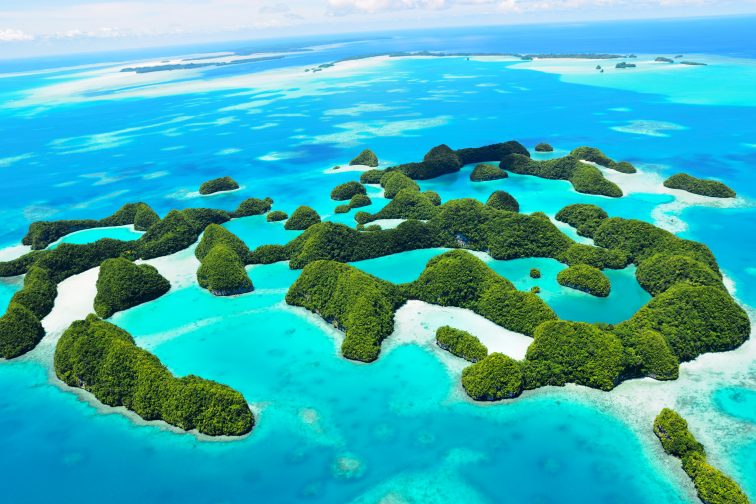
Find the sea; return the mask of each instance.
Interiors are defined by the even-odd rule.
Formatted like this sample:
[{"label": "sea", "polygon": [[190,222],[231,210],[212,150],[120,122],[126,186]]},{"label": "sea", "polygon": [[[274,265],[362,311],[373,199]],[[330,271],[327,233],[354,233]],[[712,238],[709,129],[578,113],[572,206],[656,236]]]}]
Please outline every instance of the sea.
[{"label": "sea", "polygon": [[[626,193],[618,199],[576,193],[568,182],[514,175],[502,180],[472,184],[470,168],[419,184],[447,200],[469,196],[484,201],[496,189],[512,193],[525,213],[541,211],[552,217],[568,203],[593,203],[615,216],[645,220],[712,248],[729,289],[754,321],[756,297],[756,17],[458,28],[250,41],[0,61],[0,258],[7,260],[26,252],[20,241],[33,221],[106,217],[126,202],[145,201],[163,216],[172,209],[209,207],[233,210],[245,197],[274,198],[274,208],[288,212],[309,204],[325,219],[354,226],[354,211],[336,215],[329,189],[361,174],[345,165],[365,147],[375,151],[384,167],[417,160],[438,143],[460,149],[516,139],[531,150],[538,142],[550,142],[556,150],[539,158],[558,157],[583,144],[598,147],[615,160],[628,160],[639,168],[638,174],[607,173]],[[127,330],[177,376],[194,374],[241,390],[257,415],[257,426],[242,439],[212,440],[142,420],[61,385],[52,371],[52,353],[63,326],[46,320],[49,332],[39,347],[25,356],[0,363],[0,470],[3,502],[155,503],[657,503],[696,502],[695,490],[675,459],[664,454],[652,431],[653,418],[663,406],[677,409],[706,447],[710,462],[736,479],[753,502],[756,498],[756,346],[751,339],[738,349],[683,364],[678,381],[630,380],[608,393],[575,386],[543,388],[505,402],[480,404],[467,399],[459,381],[464,362],[441,351],[433,342],[434,329],[447,324],[481,334],[506,349],[510,335],[468,311],[410,303],[397,312],[395,332],[384,343],[380,359],[369,364],[347,361],[338,352],[343,335],[309,312],[285,305],[285,292],[301,273],[284,263],[248,266],[255,292],[221,299],[197,287],[192,249],[153,262],[173,285],[163,297],[115,315],[110,321]],[[555,276],[566,266],[548,258],[498,261],[480,253],[489,266],[524,291],[538,285],[544,300],[565,320],[614,323],[627,319],[651,298],[636,282],[634,267],[609,272],[612,294],[602,299],[559,286]],[[393,282],[411,282],[441,249],[414,251],[353,263],[368,273]],[[714,200],[664,188],[661,181],[678,171],[723,181],[738,193],[736,199]],[[255,215],[224,224],[250,246],[288,242],[299,234]],[[65,280],[59,297],[75,308],[56,307],[56,322],[91,312],[93,273]],[[59,241],[85,244],[104,237],[135,240],[141,234],[128,226],[80,231]],[[242,185],[239,191],[208,196],[197,193],[201,182],[228,174]],[[526,61],[511,54],[624,54],[622,59],[537,58]],[[0,279],[0,312],[23,283],[19,277]],[[137,72],[122,69],[210,62],[213,66]],[[374,213],[386,203],[379,187],[368,187]],[[615,69],[619,60],[637,64],[636,68]],[[228,65],[236,59],[275,58]],[[529,278],[533,267],[541,269],[541,279]],[[585,242],[564,225],[563,232]],[[655,62],[660,55],[675,63]]]}]

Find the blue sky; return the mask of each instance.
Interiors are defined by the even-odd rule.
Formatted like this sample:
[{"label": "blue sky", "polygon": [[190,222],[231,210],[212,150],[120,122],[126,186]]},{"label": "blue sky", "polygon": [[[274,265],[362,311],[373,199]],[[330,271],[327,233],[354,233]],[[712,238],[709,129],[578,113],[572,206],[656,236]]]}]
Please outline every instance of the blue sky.
[{"label": "blue sky", "polygon": [[309,34],[354,32],[427,27],[552,22],[567,22],[600,20],[750,14],[756,13],[756,0],[202,0],[0,0],[0,58],[26,55],[139,47],[218,40],[270,38]]}]

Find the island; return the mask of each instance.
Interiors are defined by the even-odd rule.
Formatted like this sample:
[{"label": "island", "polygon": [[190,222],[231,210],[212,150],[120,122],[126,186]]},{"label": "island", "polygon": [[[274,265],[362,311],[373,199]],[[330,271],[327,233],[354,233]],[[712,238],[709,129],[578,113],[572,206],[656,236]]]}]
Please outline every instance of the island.
[{"label": "island", "polygon": [[466,393],[472,398],[478,401],[495,401],[517,397],[522,393],[524,385],[524,379],[521,367],[515,360],[501,353],[492,353],[476,363],[464,369],[462,373],[461,383]]},{"label": "island", "polygon": [[251,431],[255,422],[254,416],[242,394],[224,385],[191,375],[178,379],[153,355],[137,346],[129,333],[91,314],[87,319],[75,322],[65,331],[55,349],[54,366],[57,377],[69,386],[86,390],[108,406],[124,406],[146,420],[160,420],[186,431],[193,430],[211,436],[241,436]]},{"label": "island", "polygon": [[356,157],[350,161],[349,166],[361,166],[376,167],[380,164],[377,156],[373,151],[369,149],[365,149]]},{"label": "island", "polygon": [[615,68],[620,69],[635,68],[637,65],[633,63],[620,62],[615,65]]},{"label": "island", "polygon": [[637,172],[637,169],[630,163],[626,161],[617,162],[607,156],[600,150],[594,147],[582,146],[570,152],[569,156],[605,167],[623,173],[631,174]]},{"label": "island", "polygon": [[599,297],[606,297],[610,294],[611,285],[609,279],[599,269],[589,265],[583,264],[577,264],[568,267],[568,268],[559,272],[557,276],[557,280],[560,285],[577,290]]},{"label": "island", "polygon": [[146,204],[140,202],[126,204],[110,216],[97,220],[89,219],[50,221],[38,221],[31,224],[28,231],[22,240],[22,244],[29,246],[34,250],[44,249],[64,236],[71,233],[87,229],[117,226],[133,225],[136,230],[145,231],[160,219],[156,212]]},{"label": "island", "polygon": [[266,219],[269,222],[276,222],[283,221],[288,219],[288,215],[286,212],[279,210],[274,210],[267,214]]},{"label": "island", "polygon": [[366,189],[360,182],[352,181],[337,185],[331,192],[331,200],[340,201],[350,200],[354,196],[359,194],[366,195]]},{"label": "island", "polygon": [[244,242],[228,230],[217,224],[210,224],[206,228],[195,251],[195,256],[199,259],[201,264],[197,271],[198,284],[217,296],[228,296],[242,294],[253,291],[253,284],[246,271],[244,265],[249,253],[249,249]]},{"label": "island", "polygon": [[506,172],[500,168],[494,165],[485,163],[482,163],[475,166],[470,176],[470,180],[473,182],[481,182],[497,180],[509,177]]},{"label": "island", "polygon": [[[462,373],[462,387],[473,400],[495,401],[516,397],[526,390],[572,383],[608,391],[624,380],[645,377],[661,380],[677,379],[680,362],[690,361],[703,353],[728,351],[741,345],[750,337],[750,319],[728,292],[715,257],[706,245],[686,239],[644,221],[614,217],[594,204],[574,204],[561,209],[555,216],[594,244],[577,243],[542,212],[522,213],[516,200],[503,190],[492,193],[486,204],[469,197],[442,202],[437,192],[423,191],[418,181],[457,171],[463,166],[495,162],[505,171],[568,181],[580,192],[617,197],[623,194],[593,163],[609,170],[619,165],[595,148],[583,147],[560,159],[534,161],[517,141],[479,147],[454,150],[444,145],[433,148],[421,162],[364,172],[360,177],[362,183],[380,184],[389,202],[374,213],[356,212],[357,228],[323,220],[314,209],[300,205],[288,219],[284,228],[298,231],[287,244],[265,244],[250,251],[244,242],[221,225],[233,219],[268,213],[266,220],[286,219],[286,213],[271,210],[272,199],[247,198],[234,212],[203,207],[169,211],[162,220],[143,203],[130,204],[103,220],[33,222],[26,237],[34,250],[12,261],[0,262],[0,276],[25,275],[23,288],[15,294],[0,322],[0,356],[14,359],[33,349],[45,335],[41,320],[53,309],[59,282],[95,267],[101,266],[100,312],[103,316],[142,301],[147,294],[123,288],[127,278],[138,278],[155,296],[166,284],[156,271],[132,262],[170,255],[196,245],[198,284],[217,295],[241,294],[254,288],[245,267],[287,261],[290,269],[303,270],[286,294],[286,304],[304,308],[345,333],[340,353],[347,359],[371,363],[379,358],[383,341],[393,333],[395,312],[410,300],[470,310],[505,329],[534,338],[523,359],[516,360],[499,353],[484,354],[474,336],[447,327],[436,335],[439,346],[472,362]],[[251,429],[255,419],[240,394],[226,387],[194,377],[175,378],[152,355],[137,347],[128,333],[93,315],[72,325],[58,343],[55,356],[56,375],[71,386],[85,388],[106,404],[127,407],[146,419],[162,419],[174,425],[212,435],[240,435]],[[611,287],[602,270],[635,266],[639,285],[653,297],[632,316],[618,324],[594,324],[561,320],[551,307],[533,291],[521,291],[471,252],[484,253],[494,259],[551,258],[568,266],[559,282],[600,295]],[[347,263],[413,250],[451,248],[429,260],[417,280],[399,284],[376,278]],[[133,223],[139,214],[150,224],[140,239],[128,241],[105,239],[82,245],[63,243],[53,249],[44,249],[53,237],[80,227]],[[363,225],[381,217],[405,220],[395,228],[386,230]],[[359,189],[344,206],[366,206],[371,200]],[[112,376],[131,376],[132,380],[113,380]],[[104,350],[91,357],[91,348]]]},{"label": "island", "polygon": [[315,224],[321,222],[320,216],[315,210],[308,206],[303,205],[295,209],[295,210],[285,223],[285,230],[304,230]]},{"label": "island", "polygon": [[[553,152],[553,146],[548,143],[543,142],[537,144],[534,149],[537,152]],[[601,69],[600,65],[599,67],[598,65],[597,69]]]},{"label": "island", "polygon": [[115,313],[158,298],[170,290],[170,283],[153,266],[146,264],[137,265],[124,257],[105,260],[101,265],[96,285],[97,292],[94,302],[95,313],[102,318],[109,318]]},{"label": "island", "polygon": [[486,206],[499,210],[503,210],[513,212],[519,212],[520,207],[518,202],[512,195],[505,191],[497,190],[490,195],[486,202]]},{"label": "island", "polygon": [[732,198],[736,197],[736,192],[723,183],[718,181],[698,178],[685,173],[679,173],[671,176],[664,181],[663,185],[668,188],[682,190],[699,195],[717,198]]},{"label": "island", "polygon": [[728,476],[708,463],[704,446],[700,444],[688,429],[688,424],[677,412],[668,408],[663,408],[654,420],[653,429],[665,452],[681,460],[683,469],[693,482],[699,498],[705,504],[748,504],[749,500],[738,484]]},{"label": "island", "polygon": [[252,198],[245,199],[237,208],[232,215],[233,218],[261,215],[270,211],[272,207],[273,201],[270,197],[264,199]]},{"label": "island", "polygon": [[541,271],[537,268],[531,268],[530,273],[529,271],[529,276],[534,279],[538,279],[542,277]]},{"label": "island", "polygon": [[670,63],[674,63],[674,60],[670,58],[666,57],[663,57],[659,56],[661,57],[656,57],[654,61],[657,62]]},{"label": "island", "polygon": [[218,178],[206,181],[200,185],[199,192],[202,195],[211,195],[216,193],[236,190],[240,188],[239,184],[234,179],[229,176]]},{"label": "island", "polygon": [[470,362],[474,363],[485,358],[488,354],[487,348],[474,336],[468,332],[448,326],[442,326],[436,330],[436,341],[439,347],[458,357],[462,358]]}]

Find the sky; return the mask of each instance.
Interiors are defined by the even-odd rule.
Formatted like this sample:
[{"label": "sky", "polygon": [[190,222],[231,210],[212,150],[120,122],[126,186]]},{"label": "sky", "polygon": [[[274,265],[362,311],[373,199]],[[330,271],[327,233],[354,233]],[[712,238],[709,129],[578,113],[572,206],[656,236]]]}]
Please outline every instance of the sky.
[{"label": "sky", "polygon": [[606,20],[714,16],[756,14],[756,0],[0,0],[0,59],[36,55],[145,47],[228,40],[279,38],[300,35],[355,33],[396,29],[562,22],[582,22]]}]

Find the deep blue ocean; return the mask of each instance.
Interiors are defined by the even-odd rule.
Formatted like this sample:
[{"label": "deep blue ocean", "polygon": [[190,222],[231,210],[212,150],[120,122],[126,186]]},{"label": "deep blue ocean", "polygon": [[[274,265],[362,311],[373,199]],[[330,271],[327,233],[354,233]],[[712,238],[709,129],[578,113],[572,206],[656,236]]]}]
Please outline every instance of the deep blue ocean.
[{"label": "deep blue ocean", "polygon": [[[329,189],[359,176],[357,171],[333,170],[369,146],[385,166],[418,160],[437,143],[459,148],[516,139],[529,148],[542,141],[554,144],[556,157],[584,144],[598,147],[613,158],[631,161],[642,171],[635,175],[614,175],[627,194],[621,200],[577,194],[568,183],[514,175],[499,181],[471,184],[469,169],[420,184],[448,199],[470,196],[484,201],[495,188],[515,195],[523,212],[543,211],[552,217],[567,203],[588,202],[602,206],[610,215],[647,220],[712,248],[731,290],[753,317],[756,293],[756,17],[451,29],[221,43],[125,52],[0,61],[0,172],[2,179],[0,258],[21,255],[20,241],[31,221],[105,217],[127,202],[145,201],[163,215],[173,208],[216,207],[231,210],[246,197],[273,197],[274,207],[288,212],[306,203],[327,219],[354,225],[354,212],[335,215]],[[467,400],[459,384],[460,363],[438,351],[429,339],[436,327],[449,323],[488,330],[471,314],[425,312],[418,305],[404,308],[378,362],[366,365],[345,360],[338,354],[339,334],[313,316],[285,305],[284,295],[299,273],[282,263],[248,268],[256,291],[235,298],[216,298],[196,285],[191,249],[156,264],[174,285],[164,297],[112,318],[178,375],[194,374],[238,388],[255,409],[259,423],[248,438],[227,442],[211,442],[139,422],[63,388],[51,372],[51,352],[59,332],[51,331],[36,351],[13,361],[0,361],[0,466],[7,502],[213,503],[259,502],[380,503],[586,503],[695,502],[695,493],[676,460],[664,455],[650,428],[653,417],[664,405],[679,410],[708,450],[710,461],[736,478],[752,500],[756,500],[756,349],[751,340],[739,349],[684,364],[678,382],[633,380],[608,393],[577,387],[547,388],[504,403],[484,406]],[[604,300],[558,286],[555,278],[564,265],[551,260],[488,261],[490,266],[524,290],[539,284],[544,299],[564,319],[611,323],[625,320],[650,299],[634,280],[634,268],[610,273],[613,294]],[[636,55],[637,70],[614,70],[614,61],[548,59],[526,62],[504,57],[366,57],[406,51],[457,53],[614,53]],[[412,281],[439,250],[422,250],[356,263],[367,272],[397,282]],[[664,190],[660,181],[679,171],[727,182],[739,196],[724,203]],[[134,74],[119,69],[214,55],[281,54],[281,59],[198,69]],[[290,241],[296,234],[259,216],[235,220],[225,225],[251,246]],[[229,174],[243,186],[240,191],[203,198],[196,192],[201,181]],[[62,240],[82,244],[105,236],[126,239],[139,235],[125,227],[75,233]],[[0,305],[4,309],[23,279],[0,279]],[[71,281],[66,300],[91,304],[90,291]],[[654,57],[679,55],[707,66],[655,64]],[[371,212],[386,202],[373,187]],[[531,267],[541,268],[544,277],[536,283],[528,274]],[[303,70],[337,61],[320,72]]]}]

